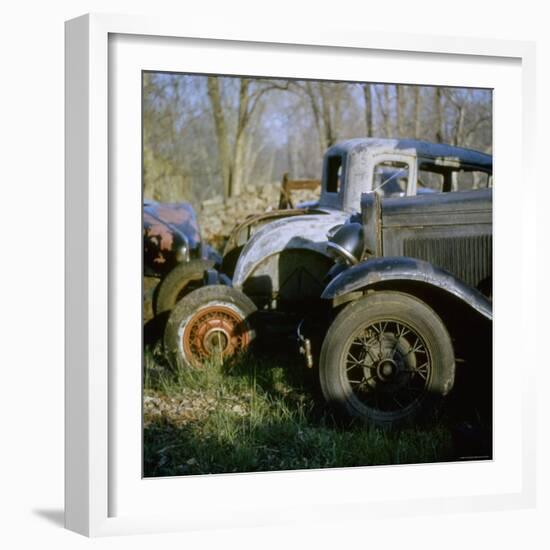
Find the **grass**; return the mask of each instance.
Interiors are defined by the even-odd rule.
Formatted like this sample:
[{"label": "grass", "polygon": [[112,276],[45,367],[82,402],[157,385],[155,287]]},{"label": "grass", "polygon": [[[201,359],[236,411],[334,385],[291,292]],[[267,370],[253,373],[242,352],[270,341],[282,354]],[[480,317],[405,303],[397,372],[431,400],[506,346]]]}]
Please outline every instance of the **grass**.
[{"label": "grass", "polygon": [[343,424],[335,420],[327,409],[317,386],[315,370],[307,370],[300,362],[287,357],[243,357],[228,364],[210,364],[202,369],[184,369],[174,372],[157,363],[150,352],[145,359],[144,398],[144,473],[145,477],[242,472],[249,472],[432,462],[456,459],[450,425],[443,417],[426,426],[390,431],[369,427],[361,423]]}]

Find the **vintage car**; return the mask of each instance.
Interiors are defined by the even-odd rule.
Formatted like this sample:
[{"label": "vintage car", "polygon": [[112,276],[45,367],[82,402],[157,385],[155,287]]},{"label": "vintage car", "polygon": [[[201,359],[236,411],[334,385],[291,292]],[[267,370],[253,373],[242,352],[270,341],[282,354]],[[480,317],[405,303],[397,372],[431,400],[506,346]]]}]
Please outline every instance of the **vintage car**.
[{"label": "vintage car", "polygon": [[[466,183],[489,187],[492,183],[492,156],[461,148],[415,140],[367,139],[354,139],[337,144],[328,150],[324,157],[320,201],[314,208],[283,210],[262,214],[237,226],[225,250],[221,271],[232,277],[232,290],[220,284],[219,275],[209,270],[210,289],[199,289],[174,307],[167,323],[164,339],[166,353],[171,362],[187,365],[200,363],[212,355],[227,356],[246,348],[256,333],[247,320],[256,309],[255,319],[267,318],[267,313],[280,314],[275,322],[265,323],[268,329],[282,324],[295,325],[306,313],[317,309],[326,283],[326,278],[335,261],[327,242],[327,234],[334,231],[361,208],[361,194],[372,190],[377,197],[406,195],[405,201],[417,194],[418,189],[423,188],[446,192],[459,188]],[[438,196],[448,194],[432,192],[423,196]]]},{"label": "vintage car", "polygon": [[[346,140],[330,148],[324,158],[320,200],[314,208],[301,213],[295,209],[288,215],[270,212],[271,218],[260,220],[265,224],[255,231],[239,253],[232,276],[234,287],[241,290],[255,302],[259,308],[299,309],[312,300],[318,300],[324,284],[324,278],[334,262],[326,248],[326,237],[328,230],[345,222],[351,214],[360,211],[360,194],[371,191],[383,196],[417,195],[418,189],[429,188],[444,192],[451,191],[465,185],[464,181],[485,186],[492,185],[492,156],[461,148],[415,140],[370,139]],[[386,188],[395,190],[386,195]]]},{"label": "vintage car", "polygon": [[[268,250],[269,255],[278,254],[290,243],[290,248],[300,248],[294,237],[301,237],[305,226],[308,230],[306,238],[319,244],[313,246],[312,250],[323,255],[323,242],[328,229],[344,221],[350,214],[359,210],[361,193],[375,191],[384,196],[414,195],[432,191],[449,191],[476,186],[489,187],[492,183],[492,156],[480,152],[453,146],[409,139],[358,138],[340,142],[329,148],[324,156],[320,187],[320,197],[318,201],[309,201],[290,209],[282,208],[252,217],[237,225],[230,236],[223,251],[222,271],[232,278],[236,274],[236,285],[241,286],[253,275],[251,270],[259,268],[257,256],[265,246],[266,239],[274,242]],[[288,181],[288,177],[283,179],[280,206],[292,206],[289,187],[313,189],[318,185],[316,180]],[[273,234],[262,232],[263,238],[249,244],[250,239],[266,225],[278,221],[278,225],[272,225]],[[283,230],[279,229],[291,217],[296,218]],[[245,255],[241,254],[245,245],[247,249]],[[267,254],[260,253],[263,259]]]},{"label": "vintage car", "polygon": [[[480,368],[490,371],[492,343],[492,188],[462,192],[384,199],[374,194],[363,195],[361,214],[352,218],[330,237],[327,248],[338,261],[330,275],[330,280],[321,297],[332,305],[335,317],[326,332],[319,355],[319,376],[324,396],[336,409],[379,425],[393,425],[412,418],[452,390],[455,377],[455,357],[482,357]],[[302,336],[310,363],[316,362],[310,341]]]},{"label": "vintage car", "polygon": [[188,203],[161,203],[154,201],[144,201],[143,210],[143,248],[144,274],[146,281],[150,280],[154,283],[143,285],[147,289],[154,290],[153,303],[155,314],[170,310],[179,299],[195,285],[201,283],[205,270],[220,265],[221,259],[213,249],[202,242],[198,223],[193,207]]}]

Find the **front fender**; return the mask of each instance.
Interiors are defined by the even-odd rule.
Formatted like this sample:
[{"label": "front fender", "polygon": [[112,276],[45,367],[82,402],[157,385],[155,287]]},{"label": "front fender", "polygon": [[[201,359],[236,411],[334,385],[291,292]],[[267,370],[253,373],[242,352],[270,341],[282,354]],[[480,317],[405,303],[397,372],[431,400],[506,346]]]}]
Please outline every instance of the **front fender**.
[{"label": "front fender", "polygon": [[331,227],[345,222],[349,214],[342,212],[332,212],[327,214],[317,215],[306,215],[277,220],[269,223],[260,229],[247,243],[240,254],[233,276],[233,285],[237,288],[242,287],[243,284],[259,265],[268,258],[288,249],[300,249],[313,251],[328,257],[326,250],[327,232]]},{"label": "front fender", "polygon": [[322,295],[322,299],[334,299],[355,291],[362,290],[381,282],[402,281],[418,281],[436,287],[453,295],[467,304],[488,319],[492,319],[492,306],[490,301],[476,289],[469,286],[448,272],[424,261],[408,257],[383,257],[365,261],[351,267],[337,276],[327,285]]}]

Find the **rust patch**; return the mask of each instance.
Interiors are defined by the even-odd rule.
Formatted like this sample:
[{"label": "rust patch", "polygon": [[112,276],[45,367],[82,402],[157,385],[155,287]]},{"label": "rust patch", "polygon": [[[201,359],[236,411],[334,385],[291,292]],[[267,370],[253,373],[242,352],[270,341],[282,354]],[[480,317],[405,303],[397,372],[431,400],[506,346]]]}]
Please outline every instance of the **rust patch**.
[{"label": "rust patch", "polygon": [[188,251],[195,249],[200,245],[200,232],[194,211],[191,205],[187,203],[161,204],[153,202],[145,202],[143,212],[143,234],[144,260],[146,267],[156,273],[161,274],[170,269],[178,262],[177,256],[180,249],[185,245]]},{"label": "rust patch", "polygon": [[186,235],[191,244],[200,242],[200,234],[198,224],[195,213],[191,205],[187,203],[171,203],[167,204],[151,203],[144,208],[144,212],[150,217],[163,224],[173,231],[179,232]]},{"label": "rust patch", "polygon": [[144,237],[148,240],[155,244],[159,251],[167,251],[172,249],[174,240],[173,235],[167,226],[159,222],[153,218],[147,213],[144,213]]},{"label": "rust patch", "polygon": [[190,359],[194,366],[200,367],[205,360],[218,358],[222,360],[246,349],[250,343],[250,328],[244,319],[233,309],[220,305],[216,305],[199,310],[188,322],[182,335],[184,354]]}]

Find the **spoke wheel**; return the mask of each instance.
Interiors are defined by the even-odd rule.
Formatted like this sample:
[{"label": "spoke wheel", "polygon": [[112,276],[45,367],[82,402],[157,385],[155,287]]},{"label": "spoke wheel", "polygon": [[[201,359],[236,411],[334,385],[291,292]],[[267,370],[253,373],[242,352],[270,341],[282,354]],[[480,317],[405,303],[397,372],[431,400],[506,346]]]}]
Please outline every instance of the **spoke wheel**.
[{"label": "spoke wheel", "polygon": [[360,417],[380,426],[392,426],[412,419],[436,400],[450,391],[454,381],[454,354],[450,338],[441,320],[427,305],[414,297],[403,293],[385,291],[371,294],[346,307],[336,318],[327,333],[322,347],[320,361],[320,379],[324,396],[333,406],[349,415]]},{"label": "spoke wheel", "polygon": [[366,324],[358,329],[350,338],[347,344],[347,352],[345,360],[345,367],[342,371],[344,383],[349,384],[352,394],[368,407],[386,412],[399,411],[411,406],[417,401],[422,399],[428,387],[431,374],[431,361],[426,344],[422,338],[415,330],[401,322],[393,320],[385,320]]}]

